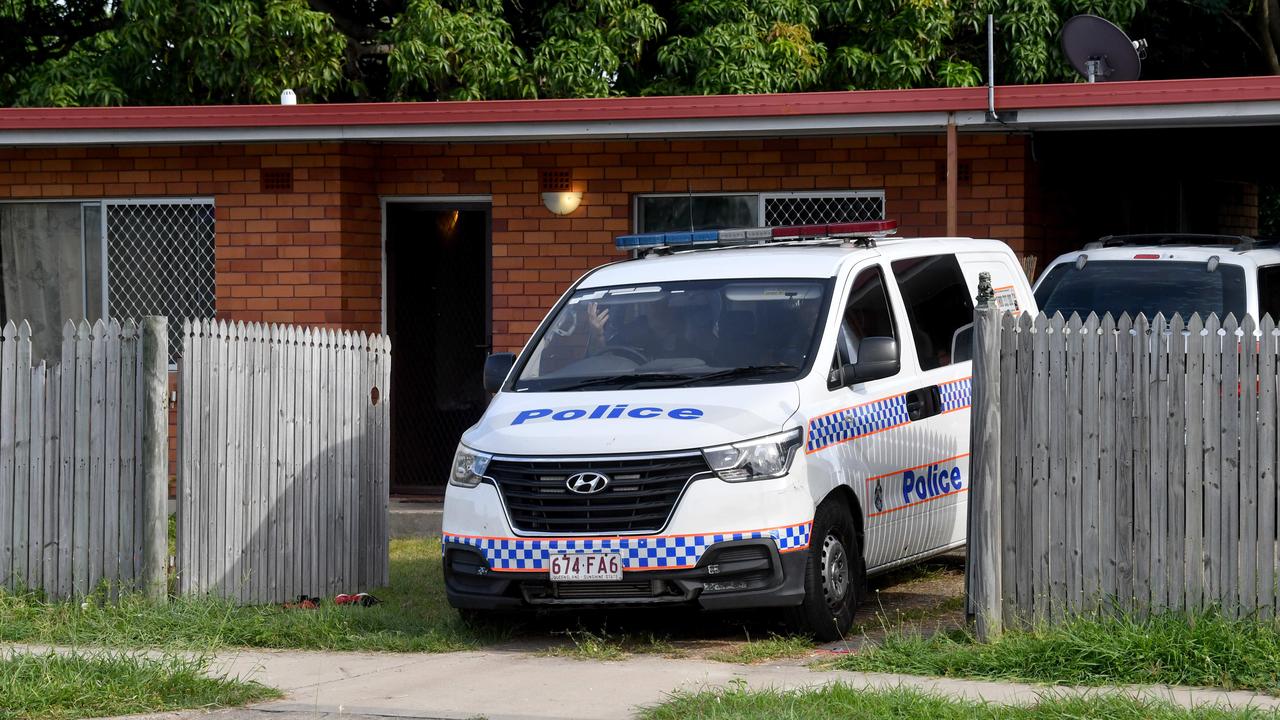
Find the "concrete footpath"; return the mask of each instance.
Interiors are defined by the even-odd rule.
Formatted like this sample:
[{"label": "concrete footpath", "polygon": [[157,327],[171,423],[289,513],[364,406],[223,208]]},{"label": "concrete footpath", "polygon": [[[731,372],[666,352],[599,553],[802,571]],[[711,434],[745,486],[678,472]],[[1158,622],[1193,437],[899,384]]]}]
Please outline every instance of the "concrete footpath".
[{"label": "concrete footpath", "polygon": [[[721,687],[740,681],[752,688],[796,689],[840,681],[855,687],[884,688],[905,686],[948,697],[1004,704],[1032,703],[1047,693],[1081,694],[1111,692],[1168,701],[1188,707],[1208,704],[1240,708],[1248,706],[1280,711],[1280,698],[1252,693],[1165,687],[1091,688],[1049,687],[1025,684],[929,678],[901,675],[810,670],[801,664],[739,665],[700,660],[639,656],[620,661],[589,661],[503,650],[438,654],[337,653],[289,651],[246,651],[218,653],[212,671],[253,680],[281,689],[287,698],[242,709],[202,713],[169,713],[155,718],[203,717],[212,720],[289,720],[330,715],[457,719],[482,717],[491,720],[613,720],[633,717],[640,708],[662,702],[673,691]],[[0,654],[27,648],[0,647]]]}]

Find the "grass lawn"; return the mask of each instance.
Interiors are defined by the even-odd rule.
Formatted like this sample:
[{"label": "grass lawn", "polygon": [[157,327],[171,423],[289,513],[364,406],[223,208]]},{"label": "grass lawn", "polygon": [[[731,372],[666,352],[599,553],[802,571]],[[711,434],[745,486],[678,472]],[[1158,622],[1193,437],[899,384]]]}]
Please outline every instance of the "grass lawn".
[{"label": "grass lawn", "polygon": [[1275,717],[1269,713],[1244,711],[1231,712],[1212,709],[1185,710],[1166,705],[1109,697],[1083,699],[1047,698],[1033,707],[1004,707],[948,700],[907,689],[870,691],[837,684],[814,690],[787,692],[773,690],[749,691],[742,687],[693,693],[678,693],[667,702],[644,711],[640,716],[645,720],[883,720],[926,718],[933,720],[1078,720],[1086,718],[1093,720],[1248,720]]},{"label": "grass lawn", "polygon": [[235,646],[244,647],[441,652],[472,648],[501,638],[501,630],[467,626],[446,603],[441,576],[439,540],[398,540],[391,541],[390,586],[372,591],[384,603],[370,608],[337,606],[328,601],[317,610],[287,610],[274,606],[242,607],[213,599],[177,599],[164,606],[151,605],[139,597],[127,597],[116,603],[91,600],[85,608],[80,602],[46,603],[31,595],[0,595],[0,640],[67,645],[103,645],[115,647],[149,647],[203,651]]},{"label": "grass lawn", "polygon": [[0,720],[65,720],[195,708],[211,708],[235,706],[280,696],[278,692],[259,684],[206,676],[204,663],[170,656],[159,659],[51,654],[37,655],[26,654],[0,660]]},{"label": "grass lawn", "polygon": [[1075,619],[1062,625],[1029,632],[1009,632],[991,644],[982,644],[964,631],[937,634],[927,638],[907,633],[891,634],[877,647],[835,662],[839,669],[966,677],[1009,679],[1064,684],[1165,684],[1245,689],[1280,695],[1280,623],[1230,619],[1213,612],[1198,616],[1166,614],[1146,619],[1123,618]]}]

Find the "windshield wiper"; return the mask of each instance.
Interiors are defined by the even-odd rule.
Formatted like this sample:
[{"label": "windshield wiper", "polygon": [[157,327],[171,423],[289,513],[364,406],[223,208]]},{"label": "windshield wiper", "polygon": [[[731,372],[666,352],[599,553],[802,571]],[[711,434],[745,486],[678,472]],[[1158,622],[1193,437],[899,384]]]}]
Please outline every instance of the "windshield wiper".
[{"label": "windshield wiper", "polygon": [[764,366],[757,365],[737,367],[713,372],[686,376],[659,387],[673,387],[687,385],[695,382],[727,380],[749,377],[755,377],[798,370],[798,366],[781,364]]},{"label": "windshield wiper", "polygon": [[652,382],[665,383],[676,383],[702,377],[683,373],[626,373],[620,374],[587,378],[546,389],[550,391],[572,390],[605,385],[611,385],[618,384],[621,388],[631,384]]}]

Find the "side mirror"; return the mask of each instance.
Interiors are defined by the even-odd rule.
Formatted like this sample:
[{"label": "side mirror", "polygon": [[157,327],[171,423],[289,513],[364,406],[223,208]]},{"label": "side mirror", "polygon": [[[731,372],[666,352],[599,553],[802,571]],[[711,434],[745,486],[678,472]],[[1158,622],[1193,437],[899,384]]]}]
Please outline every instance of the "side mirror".
[{"label": "side mirror", "polygon": [[868,337],[861,340],[858,349],[858,361],[853,364],[845,364],[835,372],[839,374],[839,384],[845,386],[890,377],[898,373],[900,365],[896,340],[890,337]]},{"label": "side mirror", "polygon": [[507,352],[489,354],[486,358],[483,370],[483,383],[485,390],[491,394],[495,394],[499,392],[515,361],[515,354]]}]

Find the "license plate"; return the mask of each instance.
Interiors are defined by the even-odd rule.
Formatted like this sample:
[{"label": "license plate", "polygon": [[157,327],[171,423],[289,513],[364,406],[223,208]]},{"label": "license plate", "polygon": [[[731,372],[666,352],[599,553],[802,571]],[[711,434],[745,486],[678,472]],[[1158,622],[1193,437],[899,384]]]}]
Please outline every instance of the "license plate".
[{"label": "license plate", "polygon": [[550,554],[550,580],[556,582],[623,580],[623,573],[620,555],[610,553]]}]

